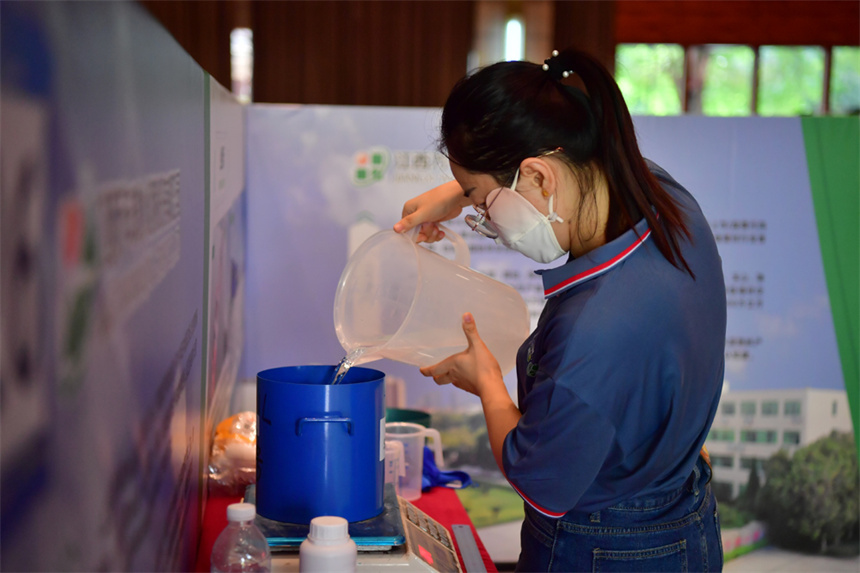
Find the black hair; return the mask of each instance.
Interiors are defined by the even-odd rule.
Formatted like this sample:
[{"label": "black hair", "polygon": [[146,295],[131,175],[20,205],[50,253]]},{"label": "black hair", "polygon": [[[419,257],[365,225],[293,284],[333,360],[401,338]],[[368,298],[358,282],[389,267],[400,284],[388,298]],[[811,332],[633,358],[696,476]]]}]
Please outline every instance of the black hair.
[{"label": "black hair", "polygon": [[[568,48],[547,61],[549,72],[538,64],[527,62],[500,62],[483,68],[459,81],[451,91],[442,112],[440,151],[468,171],[490,174],[501,184],[509,184],[522,160],[562,148],[558,155],[571,167],[583,190],[583,200],[592,195],[594,168],[603,173],[608,185],[610,202],[605,241],[611,241],[630,229],[643,217],[647,220],[657,247],[673,265],[694,275],[680,252],[679,241],[690,234],[679,206],[650,171],[640,152],[630,113],[614,78],[600,62],[585,52]],[[560,70],[569,70],[585,89],[563,83]]]}]

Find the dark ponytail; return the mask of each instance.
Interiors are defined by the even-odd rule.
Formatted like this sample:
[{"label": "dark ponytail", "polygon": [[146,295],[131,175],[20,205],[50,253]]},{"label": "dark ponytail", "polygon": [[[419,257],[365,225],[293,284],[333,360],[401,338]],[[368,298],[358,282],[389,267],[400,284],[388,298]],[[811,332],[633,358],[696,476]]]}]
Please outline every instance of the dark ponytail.
[{"label": "dark ponytail", "polygon": [[[456,163],[473,172],[492,174],[500,183],[509,183],[521,161],[561,147],[564,159],[571,165],[586,194],[590,194],[591,168],[598,168],[609,183],[610,203],[605,240],[611,241],[630,229],[643,217],[647,220],[656,246],[670,263],[694,275],[680,252],[679,241],[691,237],[680,208],[652,174],[641,154],[628,108],[614,79],[601,63],[585,52],[568,49],[547,60],[545,66],[526,62],[501,62],[484,68],[460,81],[453,89],[443,109],[440,148]],[[568,70],[572,80],[578,78],[585,90],[563,82]]]}]

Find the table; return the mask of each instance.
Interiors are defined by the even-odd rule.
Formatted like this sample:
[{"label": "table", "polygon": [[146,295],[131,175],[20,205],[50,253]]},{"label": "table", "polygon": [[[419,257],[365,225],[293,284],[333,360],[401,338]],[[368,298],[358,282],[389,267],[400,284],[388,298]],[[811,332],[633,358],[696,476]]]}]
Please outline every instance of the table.
[{"label": "table", "polygon": [[[497,572],[497,568],[490,557],[457,495],[454,489],[443,487],[433,487],[412,503],[446,528],[453,538],[452,524],[467,524],[471,528],[486,569],[490,573]],[[210,558],[212,547],[217,537],[227,524],[226,513],[227,505],[241,501],[241,496],[210,496],[205,506],[202,529],[195,570],[199,572],[208,573],[210,569]],[[462,567],[463,562],[458,545],[457,552]]]}]

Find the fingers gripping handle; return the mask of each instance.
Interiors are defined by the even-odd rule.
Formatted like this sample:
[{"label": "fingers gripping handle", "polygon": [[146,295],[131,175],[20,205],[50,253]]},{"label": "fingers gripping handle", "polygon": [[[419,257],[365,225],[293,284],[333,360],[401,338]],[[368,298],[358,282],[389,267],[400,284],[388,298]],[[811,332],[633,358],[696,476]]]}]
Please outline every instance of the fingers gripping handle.
[{"label": "fingers gripping handle", "polygon": [[[443,232],[445,237],[451,242],[454,248],[454,261],[469,269],[471,261],[470,254],[467,243],[461,236],[445,226],[438,224],[438,228]],[[416,226],[407,233],[414,242],[420,230],[420,226]]]}]

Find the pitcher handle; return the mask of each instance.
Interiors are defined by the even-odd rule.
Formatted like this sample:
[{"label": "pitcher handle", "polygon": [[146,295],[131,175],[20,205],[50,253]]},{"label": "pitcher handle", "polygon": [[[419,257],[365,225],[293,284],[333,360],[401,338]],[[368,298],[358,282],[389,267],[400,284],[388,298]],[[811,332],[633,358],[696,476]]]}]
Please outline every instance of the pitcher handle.
[{"label": "pitcher handle", "polygon": [[444,461],[442,449],[442,444],[440,434],[437,429],[430,428],[426,428],[424,432],[426,438],[430,438],[432,442],[432,448],[436,465],[440,469],[444,466]]},{"label": "pitcher handle", "polygon": [[447,227],[440,224],[438,226],[444,233],[446,238],[453,244],[455,253],[454,261],[468,269],[470,266],[470,252],[467,244],[461,236]]},{"label": "pitcher handle", "polygon": [[[463,238],[449,228],[437,223],[438,228],[444,232],[445,236],[452,244],[454,248],[454,261],[463,267],[470,268],[470,252],[467,244]],[[415,242],[421,226],[417,226],[407,232],[410,239]]]}]

